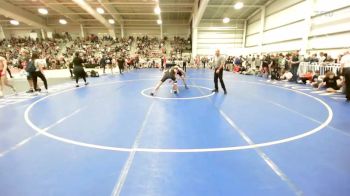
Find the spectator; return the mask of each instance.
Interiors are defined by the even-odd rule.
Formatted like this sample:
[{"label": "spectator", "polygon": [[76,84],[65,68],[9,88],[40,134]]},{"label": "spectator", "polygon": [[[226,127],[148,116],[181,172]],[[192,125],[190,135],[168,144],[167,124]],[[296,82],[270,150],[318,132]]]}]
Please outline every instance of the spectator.
[{"label": "spectator", "polygon": [[291,81],[294,82],[298,81],[297,80],[298,74],[297,76],[298,72],[298,69],[300,64],[299,55],[299,51],[295,51],[292,56],[291,63],[291,71],[293,75],[293,77]]},{"label": "spectator", "polygon": [[339,90],[341,86],[340,82],[340,77],[336,76],[335,75],[333,72],[330,71],[326,73],[326,77],[324,78],[322,83],[319,85],[318,89],[325,87],[327,92],[331,92],[333,93],[338,91],[336,90]]}]

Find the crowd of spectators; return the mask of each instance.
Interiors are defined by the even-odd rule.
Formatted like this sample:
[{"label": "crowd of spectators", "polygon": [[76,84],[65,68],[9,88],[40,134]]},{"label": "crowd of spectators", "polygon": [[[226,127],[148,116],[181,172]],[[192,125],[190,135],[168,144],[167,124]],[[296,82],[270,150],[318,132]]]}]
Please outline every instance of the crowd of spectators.
[{"label": "crowd of spectators", "polygon": [[[299,54],[299,50],[294,52],[282,53],[270,53],[262,55],[252,54],[244,56],[226,56],[225,70],[240,74],[249,75],[254,75],[266,78],[270,80],[280,80],[304,84],[309,84],[316,88],[326,88],[328,92],[333,92],[342,91],[344,84],[344,77],[341,75],[340,62],[343,55],[341,54],[333,57],[324,52],[302,55]],[[208,64],[211,69],[214,58],[210,56],[203,56],[201,57],[197,57],[197,61],[195,61],[195,66],[201,66],[205,68]],[[310,67],[314,68],[304,71],[300,71],[300,66],[303,62],[306,68]],[[315,66],[308,66],[313,65]]]},{"label": "crowd of spectators", "polygon": [[[19,55],[20,49],[26,49],[29,53],[36,52],[39,54],[41,59],[45,59],[47,64],[46,69],[60,69],[69,67],[69,64],[72,60],[76,51],[80,51],[84,53],[84,57],[87,65],[92,67],[99,64],[103,55],[108,56],[110,55],[115,58],[118,56],[123,56],[132,67],[140,67],[144,66],[149,67],[159,66],[161,58],[165,55],[169,56],[169,59],[179,58],[175,60],[182,60],[182,52],[187,49],[188,45],[191,45],[191,40],[175,36],[173,40],[155,38],[151,38],[147,36],[133,38],[132,36],[125,38],[117,38],[115,39],[110,36],[99,37],[93,34],[87,36],[83,39],[80,38],[74,39],[68,34],[54,34],[54,38],[42,40],[43,39],[32,39],[28,37],[24,38],[12,38],[8,40],[2,40],[0,43],[0,49],[5,53],[10,66],[10,67],[21,68],[23,67],[17,63],[21,62],[21,55]],[[165,48],[166,42],[169,42],[171,48]],[[167,55],[167,49],[169,50]]]},{"label": "crowd of spectators", "polygon": [[[0,41],[0,51],[4,54],[10,67],[23,68],[23,56],[20,55],[20,50],[24,49],[31,53],[36,52],[41,59],[45,59],[47,64],[46,69],[57,69],[68,68],[76,51],[83,52],[85,61],[87,65],[92,67],[103,66],[102,59],[107,56],[112,58],[112,65],[116,63],[116,59],[122,57],[125,61],[126,68],[156,67],[160,67],[161,61],[169,61],[181,63],[185,59],[189,66],[211,68],[215,59],[211,56],[198,56],[193,59],[182,55],[183,50],[190,44],[191,40],[179,37],[174,37],[174,39],[169,41],[171,50],[166,58],[165,44],[168,39],[149,38],[148,36],[138,37],[117,38],[115,39],[109,36],[105,36],[101,38],[95,35],[90,35],[83,39],[79,39],[71,40],[68,34],[63,39],[32,39],[28,37],[22,38],[14,38]],[[336,56],[335,57],[323,52],[304,55],[300,55],[298,51],[288,53],[271,53],[262,55],[252,54],[244,56],[227,56],[225,64],[225,70],[247,75],[255,75],[267,78],[273,80],[287,80],[291,82],[309,83],[316,87],[324,85],[323,78],[336,75],[340,87],[343,80],[339,73],[339,69],[335,72],[332,70],[327,70],[321,74],[316,70],[308,70],[303,73],[298,72],[300,63],[305,62],[322,66],[339,63],[342,55]],[[134,54],[131,54],[132,46],[135,47]]]},{"label": "crowd of spectators", "polygon": [[[34,53],[38,54],[40,59],[45,59],[46,63],[45,69],[57,69],[68,68],[72,71],[72,58],[77,51],[82,52],[86,67],[103,67],[103,71],[107,65],[113,72],[113,68],[117,65],[118,59],[124,59],[126,69],[150,67],[164,67],[165,63],[171,62],[180,65],[186,63],[189,67],[192,65],[197,68],[201,67],[213,68],[214,57],[210,56],[198,56],[193,59],[189,56],[182,56],[182,48],[186,45],[187,39],[176,37],[171,42],[172,50],[167,57],[164,48],[165,40],[160,40],[156,38],[150,38],[146,36],[137,38],[131,37],[115,39],[109,36],[105,36],[100,39],[96,35],[91,35],[84,39],[75,39],[73,42],[66,39],[46,39],[44,40],[27,38],[14,38],[0,41],[0,49],[1,53],[7,60],[9,67],[14,67],[20,69],[25,69],[25,63],[29,61],[28,56]],[[224,69],[235,73],[260,76],[272,80],[282,80],[304,84],[309,84],[316,88],[325,88],[329,92],[333,92],[342,91],[344,84],[344,78],[340,75],[339,63],[343,55],[333,56],[329,55],[325,52],[304,55],[300,55],[298,50],[290,53],[271,53],[262,55],[252,54],[244,56],[227,56]],[[299,67],[301,63],[314,64],[319,67],[316,69],[312,69],[301,72]],[[335,69],[324,69],[320,72],[321,68],[329,67],[329,65],[335,65]],[[131,54],[132,46],[135,41],[135,53]]]},{"label": "crowd of spectators", "polygon": [[173,40],[170,41],[171,46],[172,50],[172,52],[176,53],[177,54],[182,54],[185,50],[189,50],[191,47],[191,39],[189,38],[187,39],[180,37],[175,36]]}]

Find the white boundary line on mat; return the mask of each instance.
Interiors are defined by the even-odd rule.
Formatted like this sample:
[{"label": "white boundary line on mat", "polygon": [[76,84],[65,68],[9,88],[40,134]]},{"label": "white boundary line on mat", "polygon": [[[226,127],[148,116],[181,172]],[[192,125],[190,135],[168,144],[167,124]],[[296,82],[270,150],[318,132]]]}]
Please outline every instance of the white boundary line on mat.
[{"label": "white boundary line on mat", "polygon": [[[188,148],[180,149],[161,148],[163,149],[155,148],[126,148],[109,146],[99,145],[77,141],[58,136],[47,132],[37,126],[30,120],[29,115],[30,112],[33,107],[40,102],[50,97],[67,92],[72,90],[72,89],[47,96],[37,100],[28,106],[24,113],[24,118],[26,123],[33,129],[39,133],[49,138],[69,144],[78,145],[78,146],[96,149],[113,151],[126,152],[131,152],[135,151],[138,152],[161,153],[189,153],[212,152],[217,152],[230,151],[252,149],[270,146],[289,142],[304,138],[320,131],[327,126],[332,120],[333,116],[333,112],[330,106],[320,99],[318,98],[300,91],[283,87],[256,82],[242,81],[234,81],[237,82],[241,82],[260,85],[269,86],[286,90],[290,91],[306,96],[315,100],[323,105],[326,109],[328,113],[327,119],[321,124],[317,127],[307,131],[301,134],[279,140],[261,143],[250,145],[234,146],[214,148]],[[141,80],[129,80],[127,81],[120,81],[105,83],[101,83],[97,85],[91,85],[91,87],[95,86],[99,86],[107,84],[121,83],[126,82],[136,82]],[[212,80],[207,78],[192,78],[190,79],[203,80]],[[147,79],[140,79],[145,80]]]}]

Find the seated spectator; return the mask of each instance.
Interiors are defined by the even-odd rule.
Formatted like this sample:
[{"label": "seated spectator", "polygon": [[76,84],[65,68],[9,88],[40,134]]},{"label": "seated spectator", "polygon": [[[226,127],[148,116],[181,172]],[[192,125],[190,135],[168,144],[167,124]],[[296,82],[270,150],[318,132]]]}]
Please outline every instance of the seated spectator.
[{"label": "seated spectator", "polygon": [[281,80],[285,81],[289,81],[293,78],[293,74],[287,69],[286,69],[283,74],[280,78]]},{"label": "seated spectator", "polygon": [[322,87],[326,88],[326,91],[329,92],[333,93],[339,91],[341,87],[341,81],[340,77],[335,75],[333,72],[329,71],[326,73],[326,77],[324,78],[322,83],[320,83],[318,89],[322,88]]},{"label": "seated spectator", "polygon": [[321,77],[320,72],[318,69],[313,76],[311,84],[312,87],[317,88],[319,87],[320,83],[321,83],[323,82],[324,76],[322,76]]},{"label": "seated spectator", "polygon": [[302,74],[299,76],[299,80],[298,83],[304,83],[302,84],[311,83],[309,82],[313,81],[313,72],[310,70],[309,69],[306,73]]}]

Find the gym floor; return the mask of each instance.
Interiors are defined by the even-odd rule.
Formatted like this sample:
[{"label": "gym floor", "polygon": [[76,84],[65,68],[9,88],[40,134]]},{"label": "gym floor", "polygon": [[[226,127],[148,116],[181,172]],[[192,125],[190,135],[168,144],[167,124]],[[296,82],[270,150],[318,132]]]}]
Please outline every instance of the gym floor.
[{"label": "gym floor", "polygon": [[188,70],[188,91],[180,84],[180,93],[176,95],[170,93],[170,84],[166,82],[155,97],[150,97],[149,93],[161,77],[161,71],[155,70],[137,70],[114,76],[109,75],[98,78],[88,78],[90,85],[86,87],[74,88],[74,81],[60,86],[46,95],[24,97],[18,101],[13,101],[16,97],[10,96],[0,101],[0,195],[8,196],[69,195],[128,195],[132,196],[141,195],[276,195],[327,195],[346,196],[350,194],[350,158],[349,154],[350,138],[350,104],[346,103],[342,95],[316,91],[307,86],[281,82],[270,82],[254,76],[245,76],[224,72],[224,78],[228,91],[227,96],[221,91],[217,94],[211,93],[213,74],[211,70]]}]

